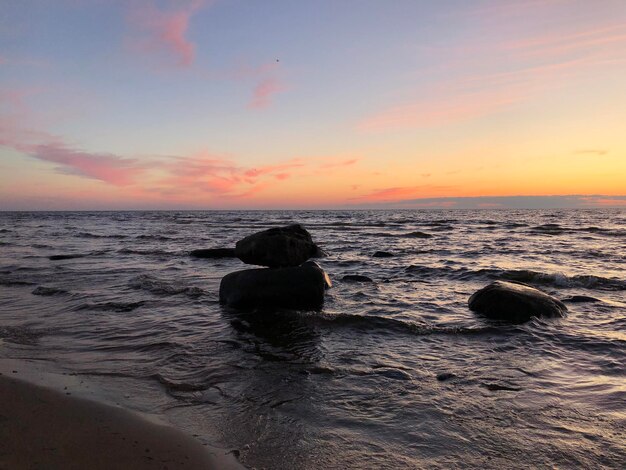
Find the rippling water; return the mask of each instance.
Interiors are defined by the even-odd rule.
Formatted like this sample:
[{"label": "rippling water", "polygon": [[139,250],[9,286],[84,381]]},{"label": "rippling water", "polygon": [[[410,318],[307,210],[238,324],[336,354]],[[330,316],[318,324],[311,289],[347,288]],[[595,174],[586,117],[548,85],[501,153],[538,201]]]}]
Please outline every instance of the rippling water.
[{"label": "rippling water", "polygon": [[[233,450],[247,466],[274,468],[392,468],[473,466],[620,467],[626,457],[626,211],[433,210],[429,211],[360,211],[0,213],[0,354],[4,357],[46,359],[73,373],[153,384],[161,393],[140,398],[187,430]],[[217,295],[221,277],[246,266],[234,259],[211,260],[190,258],[187,252],[195,248],[228,247],[254,231],[300,221],[329,256],[319,261],[334,281],[322,311],[273,311],[239,312],[219,306]],[[467,309],[467,298],[494,278],[527,282],[561,299],[590,295],[596,302],[568,302],[568,318],[511,325],[485,320]],[[347,274],[369,275],[373,284],[341,281]],[[376,250],[390,251],[392,258],[373,258]]]}]

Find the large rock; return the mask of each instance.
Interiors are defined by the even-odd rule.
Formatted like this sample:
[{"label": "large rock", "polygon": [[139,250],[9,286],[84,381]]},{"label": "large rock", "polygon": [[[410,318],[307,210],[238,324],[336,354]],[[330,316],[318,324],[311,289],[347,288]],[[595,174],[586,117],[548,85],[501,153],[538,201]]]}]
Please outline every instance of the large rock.
[{"label": "large rock", "polygon": [[219,295],[220,303],[237,308],[261,307],[277,307],[302,309],[317,308],[322,306],[326,289],[332,285],[328,276],[317,263],[310,261],[296,267],[273,269],[262,268],[245,270],[231,273],[225,276],[221,281]]},{"label": "large rock", "polygon": [[521,322],[529,320],[532,316],[560,317],[564,316],[568,308],[560,301],[539,290],[521,283],[501,281],[495,281],[473,294],[468,301],[469,308],[490,318],[507,320],[515,322]]},{"label": "large rock", "polygon": [[318,255],[320,251],[313,241],[308,231],[298,224],[274,228],[253,234],[237,242],[235,249],[236,256],[244,263],[271,267],[293,267],[298,266],[312,257]]}]

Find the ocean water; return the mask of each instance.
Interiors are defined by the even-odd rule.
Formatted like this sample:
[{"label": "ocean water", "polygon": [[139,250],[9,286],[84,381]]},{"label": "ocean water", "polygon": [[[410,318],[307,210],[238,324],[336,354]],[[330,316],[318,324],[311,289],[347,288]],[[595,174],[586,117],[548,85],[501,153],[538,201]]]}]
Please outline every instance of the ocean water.
[{"label": "ocean water", "polygon": [[[44,362],[71,374],[114,384],[122,401],[163,415],[198,438],[233,451],[245,466],[276,469],[367,468],[544,467],[619,468],[626,459],[626,210],[442,210],[402,211],[103,212],[0,213],[0,356]],[[302,223],[329,256],[318,260],[334,282],[321,311],[236,311],[219,305],[217,293],[222,276],[247,267],[235,259],[192,259],[188,254],[191,249],[234,246],[236,241],[253,232],[295,222]],[[563,300],[576,296],[592,296],[597,302],[567,302],[569,315],[562,319],[536,319],[517,325],[490,321],[468,310],[466,302],[472,293],[495,279],[523,281]],[[374,283],[355,283],[341,280],[346,274],[368,275]],[[377,250],[389,251],[393,258],[373,258]]]}]

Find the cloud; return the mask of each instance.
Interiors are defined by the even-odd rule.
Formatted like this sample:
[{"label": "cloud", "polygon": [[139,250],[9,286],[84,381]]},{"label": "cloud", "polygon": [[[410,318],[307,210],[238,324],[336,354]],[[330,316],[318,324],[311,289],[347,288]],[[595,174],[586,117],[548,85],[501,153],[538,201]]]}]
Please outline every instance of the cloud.
[{"label": "cloud", "polygon": [[[477,119],[514,109],[519,105],[563,89],[565,85],[593,76],[606,75],[610,70],[626,63],[626,25],[615,20],[594,20],[592,15],[586,23],[581,20],[585,8],[594,10],[590,5],[575,9],[571,2],[558,0],[550,1],[531,0],[518,2],[492,2],[480,7],[475,19],[476,29],[470,30],[455,44],[434,49],[432,72],[441,78],[419,86],[408,83],[406,90],[391,90],[405,97],[371,112],[356,122],[356,129],[367,133],[411,129],[425,129],[444,126]],[[529,21],[548,13],[548,17],[561,18],[574,16],[578,19],[549,24],[537,23],[537,27],[528,28]]]},{"label": "cloud", "polygon": [[209,193],[213,196],[226,199],[239,198],[244,198],[257,193],[291,177],[294,171],[304,168],[306,164],[300,159],[292,159],[282,163],[250,167],[242,166],[223,156],[201,152],[194,156],[174,158],[171,162],[164,164],[161,168],[167,176],[158,182],[158,186],[170,194],[180,194]]},{"label": "cloud", "polygon": [[446,98],[428,99],[409,104],[394,106],[368,117],[361,121],[357,127],[360,131],[371,132],[416,128],[429,128],[473,119],[492,114],[522,101],[521,96],[504,91],[459,94]]},{"label": "cloud", "polygon": [[355,203],[351,207],[368,208],[427,208],[486,209],[566,209],[626,207],[626,195],[611,196],[603,195],[551,195],[549,196],[489,196],[467,197],[437,197],[404,199],[393,201],[370,201]]},{"label": "cloud", "polygon": [[578,155],[602,156],[606,155],[610,152],[609,151],[605,149],[583,149],[575,151],[574,150],[573,154]]},{"label": "cloud", "polygon": [[55,163],[60,165],[57,170],[64,173],[95,179],[117,186],[126,186],[134,183],[139,175],[145,171],[136,159],[125,158],[108,154],[95,154],[69,148],[63,145],[55,144],[43,144],[29,147],[29,154],[33,157],[43,161]]},{"label": "cloud", "polygon": [[187,37],[191,17],[206,3],[201,0],[194,0],[186,2],[174,2],[177,8],[170,11],[161,10],[151,3],[144,3],[132,9],[128,17],[128,21],[133,29],[131,36],[131,43],[134,49],[144,53],[157,55],[170,61],[181,67],[189,67],[195,60],[195,46]]},{"label": "cloud", "polygon": [[258,82],[253,91],[253,95],[248,105],[249,108],[256,109],[260,109],[268,107],[270,105],[272,97],[279,92],[285,91],[286,87],[276,78],[266,78]]}]

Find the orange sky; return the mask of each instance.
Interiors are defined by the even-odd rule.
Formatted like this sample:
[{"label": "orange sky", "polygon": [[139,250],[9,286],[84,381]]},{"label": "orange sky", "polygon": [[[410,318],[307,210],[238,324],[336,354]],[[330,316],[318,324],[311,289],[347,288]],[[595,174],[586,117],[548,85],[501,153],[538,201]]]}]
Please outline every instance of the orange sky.
[{"label": "orange sky", "polygon": [[[626,193],[626,2],[620,1],[529,0],[461,2],[351,2],[289,5],[240,5],[216,1],[79,2],[62,0],[54,5],[28,1],[2,6],[0,69],[0,209],[285,208],[380,207],[461,207],[465,198],[484,197],[483,207],[518,205],[520,200],[494,197],[578,195],[562,201],[566,206],[623,206]],[[534,199],[528,199],[530,206],[559,205],[559,199]]]}]

